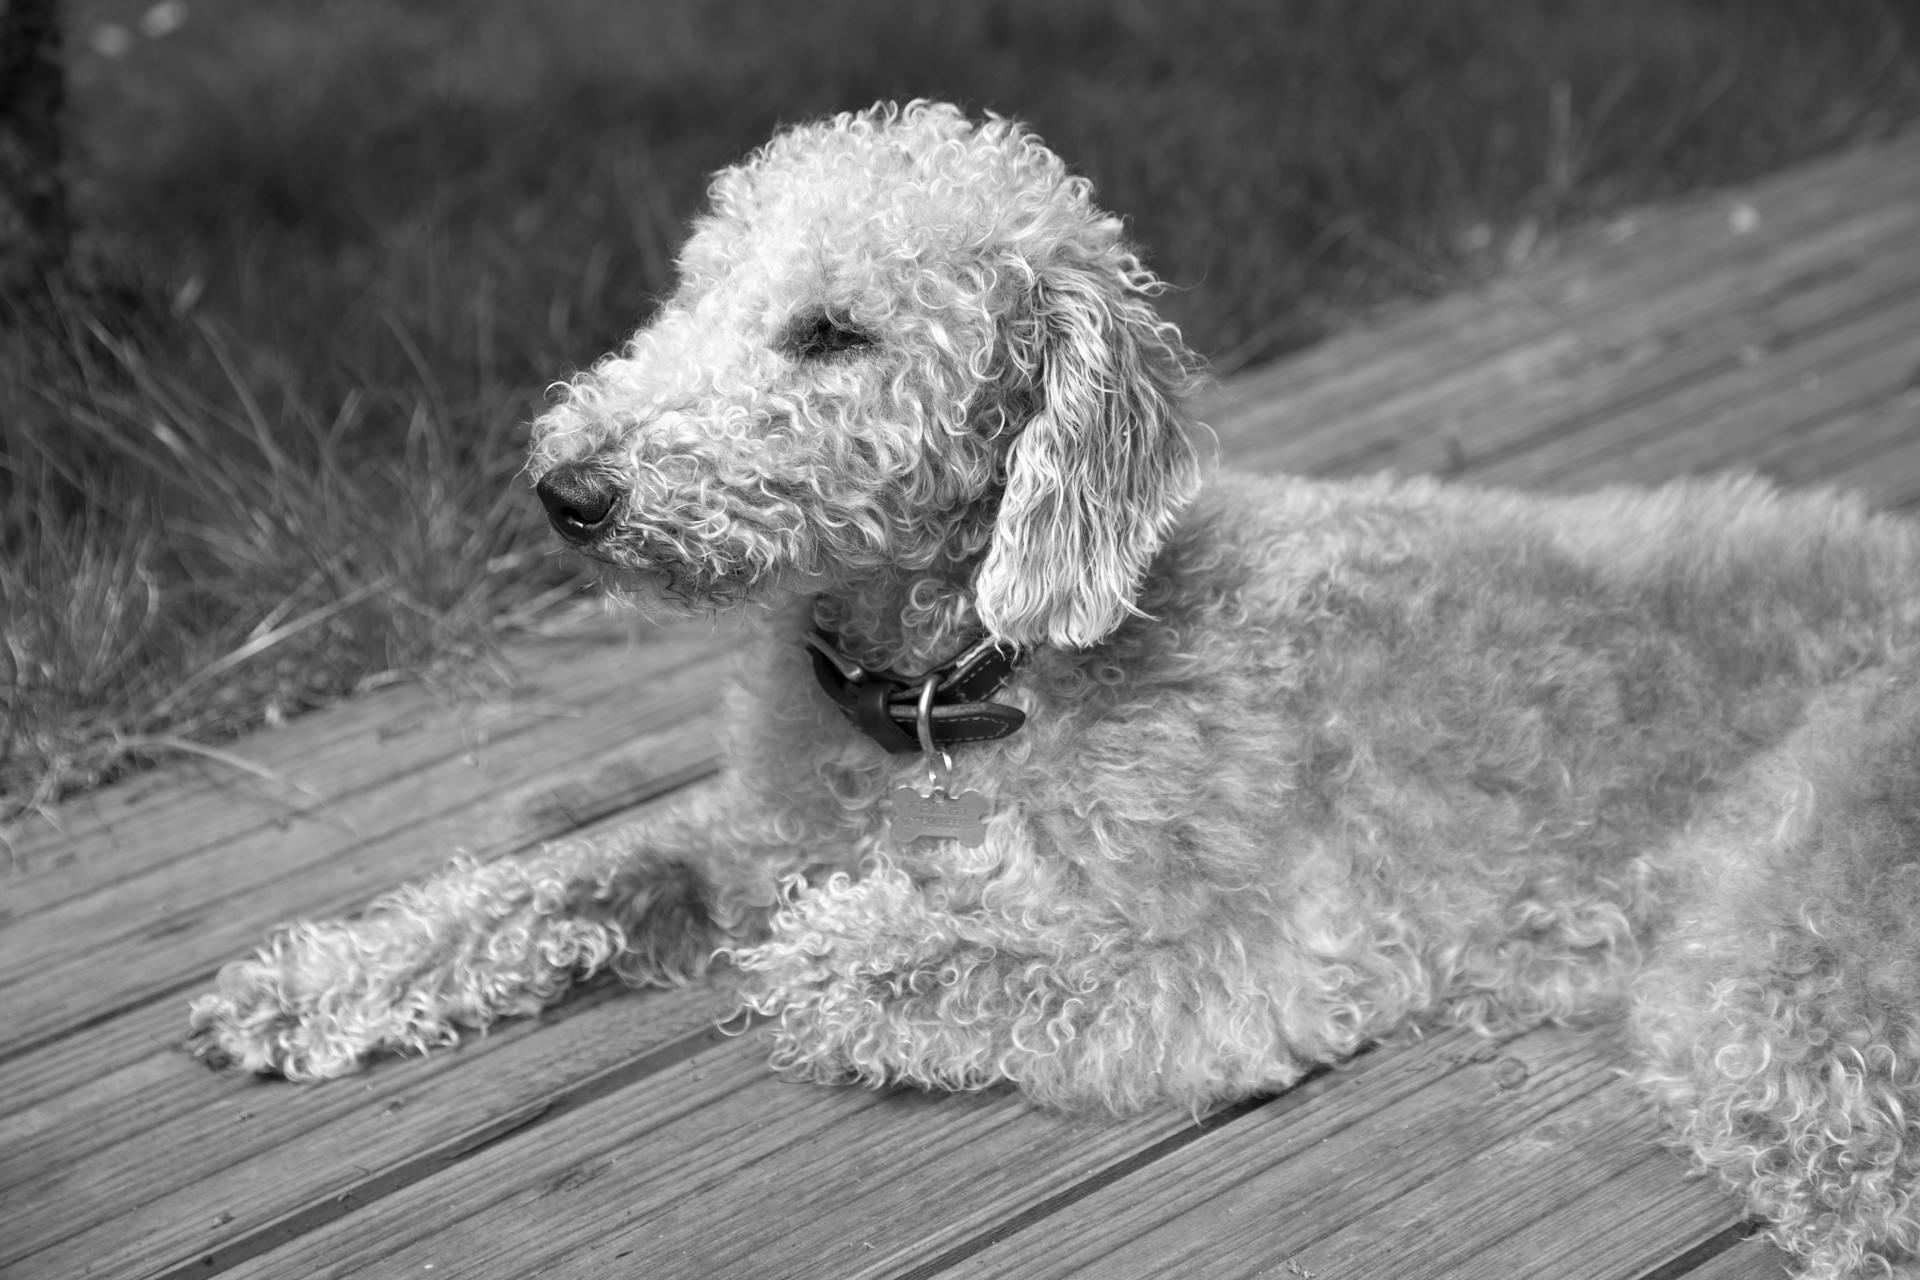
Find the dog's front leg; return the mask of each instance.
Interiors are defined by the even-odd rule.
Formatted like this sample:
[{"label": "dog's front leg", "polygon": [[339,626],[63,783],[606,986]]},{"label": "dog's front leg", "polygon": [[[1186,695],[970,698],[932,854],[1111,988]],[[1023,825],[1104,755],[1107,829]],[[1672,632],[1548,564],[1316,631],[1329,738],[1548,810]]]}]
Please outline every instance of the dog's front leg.
[{"label": "dog's front leg", "polygon": [[946,885],[920,883],[882,858],[857,879],[840,874],[790,893],[765,942],[733,954],[747,1008],[772,1020],[772,1064],[786,1076],[815,1081],[965,1090],[1010,1082],[1046,1105],[1127,1111],[1165,1102],[1199,1108],[1220,1099],[1285,1088],[1312,1062],[1351,1054],[1365,1034],[1364,1026],[1307,1034],[1289,1022],[1288,1009],[1258,991],[1245,951],[1223,945],[1202,964],[1190,949],[1086,928],[1069,906],[1056,921],[1000,914],[976,903],[957,910]]},{"label": "dog's front leg", "polygon": [[803,864],[804,852],[776,834],[763,808],[722,790],[595,841],[556,842],[532,854],[485,863],[457,862],[439,875],[384,896],[356,918],[284,925],[254,957],[225,967],[214,990],[193,1002],[188,1047],[210,1065],[311,1080],[349,1074],[376,1051],[420,1051],[457,1040],[459,1028],[483,1028],[498,1017],[530,1013],[556,1000],[572,983],[608,967],[633,984],[675,982],[702,972],[716,947],[750,941],[763,931],[781,876]]}]

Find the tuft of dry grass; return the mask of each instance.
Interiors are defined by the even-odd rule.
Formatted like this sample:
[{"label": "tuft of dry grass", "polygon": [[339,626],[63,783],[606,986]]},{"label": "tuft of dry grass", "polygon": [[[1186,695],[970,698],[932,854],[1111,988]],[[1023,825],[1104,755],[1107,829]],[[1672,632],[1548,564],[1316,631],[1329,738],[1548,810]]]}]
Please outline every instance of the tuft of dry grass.
[{"label": "tuft of dry grass", "polygon": [[1297,347],[1380,305],[1449,289],[1537,254],[1564,229],[1634,204],[1728,182],[1894,128],[1920,110],[1920,29],[1901,0],[1232,0],[1176,7],[1139,0],[988,0],[962,5],[757,0],[476,0],[375,5],[327,0],[72,0],[74,203],[87,229],[88,291],[0,319],[0,820],[170,752],[208,745],[386,679],[485,667],[498,637],[580,587],[515,478],[522,434],[550,381],[615,344],[670,282],[672,254],[709,174],[785,122],[893,97],[935,96],[1024,118],[1091,177],[1176,287],[1163,306],[1223,373]]},{"label": "tuft of dry grass", "polygon": [[[357,389],[327,408],[280,393],[270,413],[241,369],[234,336],[208,321],[147,341],[118,335],[69,300],[50,323],[66,325],[57,374],[41,376],[35,398],[9,412],[0,493],[6,499],[0,596],[6,603],[0,672],[6,731],[0,739],[0,793],[12,809],[45,808],[70,789],[98,784],[145,760],[219,740],[404,673],[484,670],[496,634],[578,587],[572,570],[548,551],[514,481],[523,407],[503,401],[487,412],[440,402],[428,380],[383,394]],[[153,358],[154,347],[183,345],[222,373],[211,393]],[[367,451],[355,434],[373,414],[399,427],[388,449]]]}]

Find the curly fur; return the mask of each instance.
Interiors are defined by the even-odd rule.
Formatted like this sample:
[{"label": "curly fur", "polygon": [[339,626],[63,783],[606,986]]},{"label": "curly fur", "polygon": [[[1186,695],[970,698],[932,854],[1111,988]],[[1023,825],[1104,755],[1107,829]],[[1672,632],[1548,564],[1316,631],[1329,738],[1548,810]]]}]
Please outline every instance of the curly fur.
[{"label": "curly fur", "polygon": [[[293,925],[193,1005],[192,1047],[210,1060],[305,1080],[344,1073],[378,1050],[419,1049],[557,998],[574,978],[609,966],[633,982],[681,980],[724,956],[746,1006],[769,1019],[776,1067],[798,1078],[970,1089],[1005,1080],[1060,1106],[1194,1106],[1280,1087],[1379,1038],[1442,1022],[1499,1028],[1619,1014],[1679,1140],[1766,1216],[1810,1277],[1868,1274],[1920,1248],[1914,1115],[1920,1111],[1920,590],[1920,534],[1849,499],[1733,478],[1556,498],[1411,481],[1202,478],[1190,402],[1199,364],[1151,306],[1159,286],[1081,180],[1019,125],[918,102],[795,128],[720,176],[681,259],[681,286],[625,348],[568,382],[536,428],[529,468],[561,531],[642,606],[672,614],[744,607],[759,636],[730,698],[724,789],[605,840],[447,872],[340,923]],[[1029,714],[1019,735],[955,753],[952,785],[992,797],[985,844],[887,841],[888,792],[925,771],[853,732],[814,684],[801,636],[819,625],[866,665],[923,672],[985,633],[1026,653],[1004,696]]]}]

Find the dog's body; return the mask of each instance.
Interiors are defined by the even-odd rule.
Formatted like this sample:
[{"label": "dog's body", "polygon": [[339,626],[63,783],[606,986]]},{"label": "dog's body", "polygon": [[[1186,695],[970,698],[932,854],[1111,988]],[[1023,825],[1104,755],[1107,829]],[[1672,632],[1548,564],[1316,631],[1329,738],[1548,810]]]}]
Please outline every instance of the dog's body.
[{"label": "dog's body", "polygon": [[[916,103],[792,131],[720,179],[682,262],[683,287],[626,351],[579,378],[537,428],[532,468],[556,527],[639,597],[673,610],[748,604],[758,633],[729,706],[729,768],[718,791],[613,839],[450,872],[384,899],[357,921],[293,926],[195,1005],[193,1046],[210,1060],[307,1079],[344,1073],[378,1049],[423,1047],[546,1002],[603,966],[635,981],[674,980],[728,955],[747,1006],[771,1018],[776,1065],[805,1078],[971,1088],[1006,1079],[1059,1105],[1200,1104],[1286,1086],[1306,1069],[1413,1026],[1622,1015],[1644,1064],[1641,1076],[1699,1158],[1734,1183],[1814,1276],[1838,1276],[1919,1247],[1920,929],[1920,531],[1843,499],[1726,480],[1558,499],[1411,483],[1198,478],[1190,356],[1145,301],[1156,287],[1082,183],[1019,127]],[[1004,688],[971,689],[945,665],[964,649],[1012,657]],[[980,795],[984,829],[946,839],[942,805]],[[928,792],[933,838],[890,837],[913,801]],[[933,753],[905,749],[942,723]]]}]

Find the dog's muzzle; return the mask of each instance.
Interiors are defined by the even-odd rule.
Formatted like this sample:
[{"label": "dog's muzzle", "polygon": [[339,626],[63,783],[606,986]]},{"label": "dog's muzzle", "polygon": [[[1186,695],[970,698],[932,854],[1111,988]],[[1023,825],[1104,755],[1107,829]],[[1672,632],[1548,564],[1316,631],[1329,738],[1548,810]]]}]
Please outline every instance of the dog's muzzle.
[{"label": "dog's muzzle", "polygon": [[539,479],[536,490],[553,528],[567,541],[579,545],[593,543],[612,527],[612,514],[626,493],[604,470],[586,461],[557,465]]}]

